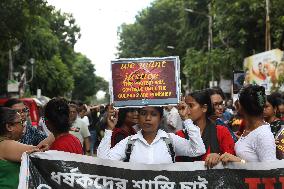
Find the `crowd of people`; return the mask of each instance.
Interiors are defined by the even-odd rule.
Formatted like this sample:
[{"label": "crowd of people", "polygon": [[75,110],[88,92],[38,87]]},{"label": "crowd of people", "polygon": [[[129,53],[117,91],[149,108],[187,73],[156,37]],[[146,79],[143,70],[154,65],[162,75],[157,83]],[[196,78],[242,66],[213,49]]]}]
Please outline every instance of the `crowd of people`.
[{"label": "crowd of people", "polygon": [[53,98],[44,106],[44,113],[37,128],[31,125],[29,119],[29,111],[23,102],[17,99],[9,99],[0,110],[0,188],[17,188],[17,183],[20,165],[21,157],[24,152],[31,153],[39,151],[55,150],[85,155],[96,156],[100,158],[129,162],[151,164],[203,161],[206,167],[211,168],[219,163],[238,162],[242,163],[251,162],[262,162],[275,161],[281,157],[276,154],[276,146],[281,142],[276,139],[284,128],[284,99],[280,93],[265,94],[265,90],[262,86],[254,85],[246,85],[239,92],[238,99],[234,102],[230,99],[225,102],[226,99],[221,89],[217,88],[195,91],[182,98],[181,102],[177,106],[171,105],[163,107],[153,106],[147,106],[139,108],[125,108],[115,109],[113,105],[105,105],[88,106],[81,103],[69,101],[63,98]]}]

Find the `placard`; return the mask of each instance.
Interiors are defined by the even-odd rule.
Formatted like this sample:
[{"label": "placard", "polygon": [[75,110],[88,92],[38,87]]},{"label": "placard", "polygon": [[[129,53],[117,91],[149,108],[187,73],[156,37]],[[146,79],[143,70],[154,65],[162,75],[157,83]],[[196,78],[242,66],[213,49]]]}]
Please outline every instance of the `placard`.
[{"label": "placard", "polygon": [[180,99],[180,69],[179,71],[180,63],[178,57],[164,57],[162,58],[146,58],[124,59],[119,59],[111,61],[111,65],[112,77],[110,86],[111,102],[116,107],[139,107],[151,105],[152,106],[159,106],[171,104],[178,104]]}]

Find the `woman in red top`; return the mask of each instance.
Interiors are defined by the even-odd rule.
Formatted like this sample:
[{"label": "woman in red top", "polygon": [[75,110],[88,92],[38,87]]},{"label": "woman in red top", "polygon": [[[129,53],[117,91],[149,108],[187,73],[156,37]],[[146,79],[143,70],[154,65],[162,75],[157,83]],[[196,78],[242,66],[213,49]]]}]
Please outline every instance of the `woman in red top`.
[{"label": "woman in red top", "polygon": [[[188,116],[194,123],[196,125],[200,128],[201,135],[206,148],[206,153],[201,156],[196,158],[182,157],[177,157],[177,161],[205,161],[205,165],[209,167],[213,167],[215,165],[219,162],[220,155],[226,152],[233,154],[235,154],[234,149],[234,142],[232,137],[229,131],[225,126],[217,125],[211,122],[209,118],[213,114],[213,109],[209,93],[206,89],[201,91],[197,91],[192,93],[184,99],[189,108],[188,112]],[[186,139],[188,136],[184,129],[176,132],[176,134]]]},{"label": "woman in red top", "polygon": [[134,125],[138,124],[138,109],[134,108],[120,108],[118,114],[118,121],[113,131],[111,139],[111,148],[128,136],[136,134],[136,132],[133,127]]},{"label": "woman in red top", "polygon": [[78,138],[77,138],[71,134],[69,134],[69,131],[71,126],[69,122],[69,108],[68,104],[66,100],[62,98],[54,98],[48,102],[45,108],[45,122],[47,127],[53,134],[55,138],[55,140],[52,145],[51,144],[50,150],[55,150],[73,153],[79,154],[83,154],[83,151],[82,146]]}]

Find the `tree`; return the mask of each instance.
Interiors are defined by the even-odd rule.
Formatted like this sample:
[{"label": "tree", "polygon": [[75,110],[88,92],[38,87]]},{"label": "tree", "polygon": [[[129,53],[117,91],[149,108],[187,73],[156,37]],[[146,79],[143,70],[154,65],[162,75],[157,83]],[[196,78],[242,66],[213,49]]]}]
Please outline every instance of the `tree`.
[{"label": "tree", "polygon": [[72,71],[74,79],[74,88],[72,92],[72,99],[76,100],[80,100],[86,102],[94,95],[100,90],[102,90],[107,91],[108,87],[108,83],[102,78],[95,75],[95,70],[94,66],[89,59],[85,56],[77,52],[75,60],[73,64]]},{"label": "tree", "polygon": [[[95,69],[93,64],[85,56],[74,51],[74,46],[80,37],[80,29],[72,15],[67,13],[62,13],[56,10],[53,6],[49,6],[45,0],[35,0],[31,1],[25,0],[5,0],[0,2],[0,69],[1,80],[0,83],[0,94],[6,93],[6,88],[8,75],[7,71],[8,65],[8,52],[16,46],[20,48],[13,52],[14,71],[22,71],[21,67],[28,64],[28,60],[33,57],[36,61],[34,66],[35,70],[34,79],[29,84],[32,95],[36,93],[37,88],[41,88],[43,94],[51,97],[56,96],[72,96],[79,100],[85,100],[89,97],[94,95],[98,91],[98,87],[102,86],[105,90],[106,81],[95,75]],[[30,66],[27,66],[28,80],[30,77]]]},{"label": "tree", "polygon": [[[253,0],[232,0],[234,1],[212,0],[156,0],[146,9],[142,10],[136,18],[136,23],[129,25],[122,25],[120,29],[120,35],[121,41],[119,45],[119,57],[126,57],[157,56],[179,55],[181,62],[181,70],[182,82],[184,82],[183,74],[186,73],[190,78],[192,90],[207,87],[209,82],[212,78],[212,70],[213,72],[215,81],[223,78],[231,79],[232,71],[242,69],[243,59],[255,53],[263,52],[265,45],[264,39],[265,29],[265,1]],[[284,1],[276,0],[271,3],[271,25],[272,47],[283,49],[284,41],[284,17],[282,8],[284,5]],[[208,19],[205,14],[213,16],[213,48],[209,53],[207,48],[208,36]],[[195,13],[185,12],[185,8],[195,9]],[[176,47],[170,50],[166,48],[169,45]],[[206,73],[203,75],[196,77],[196,73]],[[208,3],[211,3],[211,11],[208,10]]]}]

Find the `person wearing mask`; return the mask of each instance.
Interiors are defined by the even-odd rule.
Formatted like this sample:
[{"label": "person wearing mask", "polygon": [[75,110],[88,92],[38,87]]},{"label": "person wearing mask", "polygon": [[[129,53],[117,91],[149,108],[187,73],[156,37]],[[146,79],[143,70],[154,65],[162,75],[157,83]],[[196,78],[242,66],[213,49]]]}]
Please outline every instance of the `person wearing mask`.
[{"label": "person wearing mask", "polygon": [[25,128],[23,121],[20,114],[15,110],[5,107],[0,107],[0,189],[6,189],[4,188],[14,189],[18,188],[19,178],[20,167],[21,157],[24,152],[28,152],[39,151],[39,148],[35,146],[23,144],[18,141],[22,138]]},{"label": "person wearing mask", "polygon": [[120,108],[118,114],[118,119],[117,123],[112,131],[111,144],[111,148],[113,147],[122,140],[127,137],[133,135],[137,134],[136,133],[135,129],[132,127],[138,123],[138,109],[134,108]]},{"label": "person wearing mask", "polygon": [[69,133],[69,131],[71,127],[69,116],[69,108],[68,104],[66,100],[62,98],[53,98],[46,104],[44,113],[45,119],[45,123],[49,131],[55,136],[55,140],[52,145],[51,144],[50,150],[54,150],[67,152],[79,154],[83,154],[83,151],[82,146],[78,138]]},{"label": "person wearing mask", "polygon": [[[98,148],[97,154],[99,158],[115,160],[138,163],[151,164],[173,163],[175,161],[174,154],[193,157],[201,155],[205,153],[205,147],[202,141],[199,128],[193,124],[186,114],[187,110],[187,106],[182,103],[181,114],[184,121],[185,129],[187,129],[190,136],[188,141],[172,133],[167,133],[159,128],[163,114],[163,107],[153,107],[149,106],[139,109],[138,123],[141,130],[137,134],[127,137],[111,148],[111,141],[112,131],[116,124],[118,117],[118,113],[114,110],[110,110],[107,119],[107,130],[105,131],[105,135]],[[170,143],[166,141],[173,141]]]},{"label": "person wearing mask", "polygon": [[[177,161],[189,162],[196,161],[205,161],[205,165],[208,167],[212,167],[219,163],[219,159],[221,154],[226,153],[235,154],[234,149],[234,142],[229,131],[226,127],[221,125],[217,125],[209,119],[213,112],[214,111],[211,102],[210,96],[208,90],[204,90],[200,91],[197,91],[190,94],[184,99],[186,103],[189,108],[188,115],[195,125],[197,125],[200,129],[201,134],[204,145],[205,143],[206,153],[203,155],[198,157],[192,158],[184,156],[182,157],[177,157]],[[176,134],[184,138],[188,139],[189,137],[187,130],[179,130]]]},{"label": "person wearing mask", "polygon": [[265,162],[272,161],[276,160],[276,146],[273,134],[271,131],[270,125],[264,121],[263,113],[266,102],[265,88],[261,86],[255,85],[250,84],[242,88],[239,93],[239,111],[245,121],[245,129],[243,133],[235,145],[236,156],[228,153],[221,155],[220,159],[223,163],[232,162]]},{"label": "person wearing mask", "polygon": [[80,140],[82,146],[83,146],[85,153],[89,155],[90,153],[90,134],[89,130],[88,125],[86,125],[84,121],[82,121],[80,117],[78,115],[78,109],[77,105],[73,104],[69,104],[70,116],[70,124],[71,122],[70,134],[74,135],[76,137]]},{"label": "person wearing mask", "polygon": [[277,101],[278,99],[271,95],[268,95],[266,99],[266,103],[264,109],[264,118],[266,122],[270,124],[271,130],[275,138],[279,134],[284,127],[284,121],[276,117],[277,109],[277,105],[278,105]]},{"label": "person wearing mask", "polygon": [[54,137],[52,134],[47,137],[46,135],[35,127],[34,127],[30,124],[27,121],[27,112],[29,111],[27,107],[25,106],[23,102],[18,99],[13,98],[11,99],[10,99],[3,105],[17,111],[21,116],[21,118],[26,126],[24,134],[20,140],[21,143],[29,145],[38,146],[39,148],[43,148],[44,147],[46,151],[53,142],[54,141]]}]

